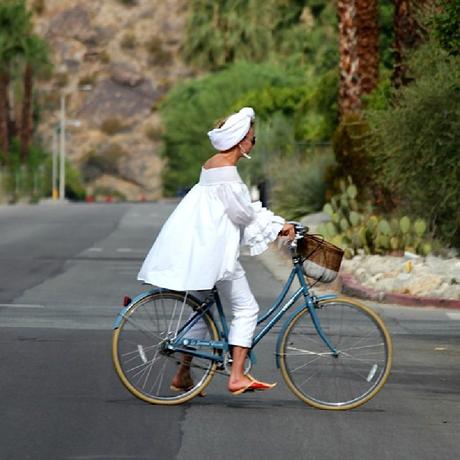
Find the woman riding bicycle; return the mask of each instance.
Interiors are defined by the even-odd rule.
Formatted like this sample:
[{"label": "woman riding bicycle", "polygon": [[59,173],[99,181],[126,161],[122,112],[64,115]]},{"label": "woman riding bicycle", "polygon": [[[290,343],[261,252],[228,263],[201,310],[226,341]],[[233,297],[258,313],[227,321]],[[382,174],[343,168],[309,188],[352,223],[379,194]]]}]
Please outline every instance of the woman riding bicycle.
[{"label": "woman riding bicycle", "polygon": [[[207,133],[211,142],[218,152],[209,159],[202,168],[199,181],[184,198],[166,222],[143,263],[137,279],[163,288],[179,291],[200,291],[209,290],[216,286],[231,305],[233,314],[228,340],[231,347],[233,363],[227,389],[234,394],[240,394],[246,391],[271,389],[274,385],[259,381],[244,375],[244,364],[257,322],[258,305],[251,292],[243,268],[238,260],[240,244],[248,246],[251,255],[260,255],[279,234],[293,239],[295,235],[294,227],[262,206],[260,202],[251,203],[249,191],[237,172],[236,164],[243,157],[250,159],[249,153],[255,144],[254,125],[255,114],[252,108],[246,107],[228,117],[223,123]],[[193,385],[190,369],[191,357],[185,355],[170,387],[185,392]]]}]

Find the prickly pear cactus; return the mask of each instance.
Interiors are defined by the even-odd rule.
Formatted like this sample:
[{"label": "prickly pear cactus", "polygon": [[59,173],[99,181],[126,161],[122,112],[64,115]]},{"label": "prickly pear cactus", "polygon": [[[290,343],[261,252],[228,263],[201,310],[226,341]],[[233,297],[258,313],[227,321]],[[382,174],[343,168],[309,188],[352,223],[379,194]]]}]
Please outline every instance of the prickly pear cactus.
[{"label": "prickly pear cactus", "polygon": [[413,222],[407,215],[400,218],[393,217],[389,219],[372,214],[372,207],[368,204],[360,205],[357,199],[359,193],[356,187],[352,182],[350,177],[339,182],[340,193],[331,198],[330,202],[324,205],[323,211],[331,217],[331,221],[318,227],[318,231],[330,241],[345,250],[345,257],[351,257],[361,251],[367,254],[381,254],[406,251],[415,252],[425,256],[432,252],[432,245],[424,238],[427,228],[426,222],[422,219],[418,219]]}]

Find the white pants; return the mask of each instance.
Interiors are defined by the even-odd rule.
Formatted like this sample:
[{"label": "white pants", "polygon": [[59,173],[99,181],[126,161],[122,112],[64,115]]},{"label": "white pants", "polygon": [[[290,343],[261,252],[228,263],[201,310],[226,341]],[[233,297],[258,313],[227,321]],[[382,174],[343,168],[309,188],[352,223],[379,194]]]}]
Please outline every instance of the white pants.
[{"label": "white pants", "polygon": [[[240,276],[231,280],[223,280],[216,283],[218,291],[232,307],[233,318],[229,332],[229,344],[244,347],[250,348],[252,344],[252,340],[258,317],[259,307],[251,291],[243,269],[237,271]],[[207,332],[207,328],[203,320],[199,320],[192,327],[187,335],[194,338],[204,338]],[[192,291],[191,293],[201,301],[209,294],[209,291]]]}]

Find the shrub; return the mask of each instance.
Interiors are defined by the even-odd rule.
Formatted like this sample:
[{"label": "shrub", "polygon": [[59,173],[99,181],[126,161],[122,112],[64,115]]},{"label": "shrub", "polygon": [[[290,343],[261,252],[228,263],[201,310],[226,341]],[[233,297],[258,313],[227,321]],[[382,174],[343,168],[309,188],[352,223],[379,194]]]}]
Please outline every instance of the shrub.
[{"label": "shrub", "polygon": [[120,3],[125,6],[130,7],[136,6],[138,4],[138,0],[118,0],[119,2]]},{"label": "shrub", "polygon": [[34,0],[32,3],[31,8],[34,13],[38,15],[42,15],[45,12],[46,8],[46,4],[45,0]]},{"label": "shrub", "polygon": [[157,36],[152,36],[149,40],[145,45],[146,49],[149,54],[149,60],[152,65],[162,66],[167,65],[172,61],[172,55],[169,51],[164,49],[163,45],[163,41]]},{"label": "shrub", "polygon": [[111,200],[120,201],[126,201],[126,195],[121,192],[118,190],[111,187],[105,186],[100,186],[95,188],[93,193],[96,198],[97,201],[103,200],[107,200],[109,196]]},{"label": "shrub", "polygon": [[162,129],[151,125],[150,125],[145,128],[144,133],[146,137],[152,141],[157,142],[163,139],[163,133]]},{"label": "shrub", "polygon": [[88,74],[81,77],[79,80],[78,84],[80,87],[89,85],[93,86],[96,81],[97,75],[96,73],[91,73],[93,74]]},{"label": "shrub", "polygon": [[85,181],[91,181],[99,177],[104,174],[115,175],[115,176],[119,175],[118,162],[122,156],[126,155],[126,153],[122,147],[118,144],[109,144],[106,148],[98,152],[91,151],[87,154],[82,163],[81,169]]},{"label": "shrub", "polygon": [[231,113],[235,102],[248,92],[258,88],[261,90],[268,86],[288,87],[289,85],[298,86],[300,81],[304,81],[303,72],[289,73],[282,68],[272,65],[240,62],[231,66],[224,70],[190,81],[179,84],[172,89],[160,105],[160,109],[164,128],[164,149],[163,154],[168,160],[167,164],[163,171],[163,181],[166,194],[175,194],[178,189],[191,186],[198,178],[200,165],[209,157],[212,151],[212,147],[206,135],[207,131],[211,129],[217,120]]},{"label": "shrub", "polygon": [[101,131],[102,131],[108,135],[113,135],[119,132],[125,128],[124,124],[116,117],[110,117],[112,118],[108,118],[103,121],[100,127]]},{"label": "shrub", "polygon": [[131,50],[137,47],[138,43],[134,33],[130,32],[126,32],[123,36],[120,43],[121,48],[127,50]]},{"label": "shrub", "polygon": [[271,196],[271,206],[273,210],[287,219],[298,219],[308,214],[316,212],[321,210],[325,202],[327,184],[325,179],[327,170],[334,162],[334,157],[332,152],[324,152],[311,155],[305,158],[299,156],[287,157],[273,162],[270,168],[271,173],[270,178],[273,184]]},{"label": "shrub", "polygon": [[375,167],[375,178],[381,185],[396,192],[401,197],[401,209],[413,215],[423,217],[428,220],[436,235],[455,245],[460,244],[460,214],[460,195],[458,191],[460,180],[460,139],[458,135],[460,128],[460,87],[458,80],[459,57],[449,55],[432,41],[417,49],[409,63],[409,69],[415,79],[413,83],[400,89],[395,98],[393,107],[386,110],[371,110],[367,112],[375,139],[368,149]]},{"label": "shrub", "polygon": [[57,86],[61,88],[65,87],[68,84],[69,80],[68,74],[65,72],[59,72],[54,75],[54,80]]},{"label": "shrub", "polygon": [[433,34],[440,44],[449,54],[460,56],[460,2],[457,0],[443,0],[439,2],[442,7],[441,11],[434,15],[431,21],[433,28]]},{"label": "shrub", "polygon": [[110,54],[106,51],[108,50],[103,49],[98,53],[98,57],[101,63],[106,64],[110,63],[111,59]]}]

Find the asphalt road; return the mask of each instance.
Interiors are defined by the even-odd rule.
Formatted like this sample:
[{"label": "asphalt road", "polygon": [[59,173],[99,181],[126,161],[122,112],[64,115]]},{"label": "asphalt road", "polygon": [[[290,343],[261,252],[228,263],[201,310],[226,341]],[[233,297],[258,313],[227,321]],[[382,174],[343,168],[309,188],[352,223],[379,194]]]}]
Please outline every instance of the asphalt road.
[{"label": "asphalt road", "polygon": [[[460,310],[422,309],[373,304],[389,325],[395,344],[394,368],[388,383],[378,396],[361,408],[342,413],[315,410],[304,405],[288,391],[274,364],[275,333],[270,335],[258,346],[256,376],[280,383],[274,391],[236,397],[227,393],[223,376],[216,376],[207,391],[207,396],[178,407],[151,406],[136,399],[122,387],[113,370],[110,357],[111,326],[125,294],[133,295],[145,288],[135,279],[138,269],[162,223],[175,205],[167,203],[151,204],[82,204],[0,207],[0,460],[119,459],[242,459],[455,459],[460,455]],[[259,260],[245,257],[243,261],[255,294],[262,308],[269,305],[280,287],[279,283]]]}]

